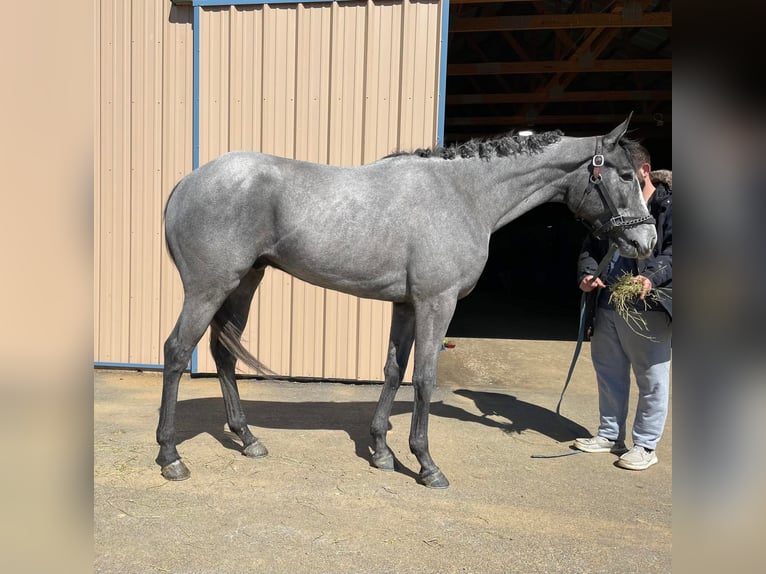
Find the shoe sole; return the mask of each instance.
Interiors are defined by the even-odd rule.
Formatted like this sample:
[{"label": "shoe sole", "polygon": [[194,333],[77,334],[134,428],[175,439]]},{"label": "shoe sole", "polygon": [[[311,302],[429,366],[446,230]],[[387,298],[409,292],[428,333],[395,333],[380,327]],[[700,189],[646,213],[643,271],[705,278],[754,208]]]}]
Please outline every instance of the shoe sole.
[{"label": "shoe sole", "polygon": [[644,470],[652,466],[658,462],[658,458],[656,456],[644,463],[635,464],[619,459],[616,464],[620,467],[624,469],[639,471],[640,470]]},{"label": "shoe sole", "polygon": [[629,451],[627,448],[619,448],[591,447],[585,446],[574,442],[573,446],[577,449],[587,453],[602,453],[623,454]]}]

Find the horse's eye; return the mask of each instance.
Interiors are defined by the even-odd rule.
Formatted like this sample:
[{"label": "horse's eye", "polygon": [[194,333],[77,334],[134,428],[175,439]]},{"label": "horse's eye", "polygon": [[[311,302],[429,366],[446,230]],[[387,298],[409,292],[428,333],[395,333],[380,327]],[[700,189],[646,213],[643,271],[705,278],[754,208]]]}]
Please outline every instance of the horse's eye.
[{"label": "horse's eye", "polygon": [[631,182],[633,179],[633,173],[631,172],[629,173],[624,173],[620,174],[620,177],[622,181],[627,182]]}]

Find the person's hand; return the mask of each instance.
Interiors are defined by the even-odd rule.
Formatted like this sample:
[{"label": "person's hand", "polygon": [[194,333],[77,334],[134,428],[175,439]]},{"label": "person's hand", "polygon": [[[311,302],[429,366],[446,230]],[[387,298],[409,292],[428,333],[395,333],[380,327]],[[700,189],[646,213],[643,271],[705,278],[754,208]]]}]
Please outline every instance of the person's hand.
[{"label": "person's hand", "polygon": [[581,290],[587,293],[598,287],[604,288],[606,286],[601,279],[592,275],[586,275],[581,281],[579,287]]},{"label": "person's hand", "polygon": [[642,289],[639,298],[644,301],[646,295],[650,292],[653,286],[650,279],[642,275],[639,275],[633,278],[634,281],[642,283]]}]

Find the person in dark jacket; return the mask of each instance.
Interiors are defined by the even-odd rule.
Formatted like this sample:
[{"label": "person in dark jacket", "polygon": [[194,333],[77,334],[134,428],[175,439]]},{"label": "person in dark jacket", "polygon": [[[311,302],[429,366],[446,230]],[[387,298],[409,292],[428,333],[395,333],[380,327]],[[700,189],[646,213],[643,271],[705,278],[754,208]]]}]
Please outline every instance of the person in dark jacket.
[{"label": "person in dark jacket", "polygon": [[[599,425],[596,437],[575,439],[573,447],[586,452],[609,452],[621,455],[616,465],[631,470],[643,470],[659,462],[655,450],[663,434],[668,411],[670,376],[672,321],[672,189],[665,171],[665,181],[653,180],[649,152],[637,142],[630,142],[628,148],[638,181],[650,212],[656,221],[657,241],[652,257],[641,260],[624,258],[617,252],[601,277],[593,277],[610,244],[590,236],[584,241],[578,264],[579,288],[588,294],[586,312],[590,324],[592,361],[596,372],[599,398]],[[627,272],[643,286],[634,310],[645,322],[645,330],[637,329],[618,314],[610,300],[609,286]],[[639,395],[632,433],[633,447],[629,450],[625,447],[626,427],[631,379],[631,367],[635,376]]]}]

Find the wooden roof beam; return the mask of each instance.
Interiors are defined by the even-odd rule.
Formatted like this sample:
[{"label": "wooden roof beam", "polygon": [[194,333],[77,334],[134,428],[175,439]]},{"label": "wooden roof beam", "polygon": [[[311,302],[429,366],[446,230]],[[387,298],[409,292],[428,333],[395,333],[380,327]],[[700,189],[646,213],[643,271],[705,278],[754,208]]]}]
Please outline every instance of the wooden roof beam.
[{"label": "wooden roof beam", "polygon": [[632,28],[655,27],[672,27],[672,12],[650,12],[643,13],[637,18],[626,17],[624,14],[610,13],[580,14],[544,14],[520,16],[461,18],[450,24],[450,32],[456,33],[463,32],[485,32],[531,30],[554,30],[582,28]]},{"label": "wooden roof beam", "polygon": [[542,2],[544,0],[450,0],[451,5],[473,4],[504,3],[525,3],[529,4]]},{"label": "wooden roof beam", "polygon": [[[578,63],[595,61],[599,56],[609,45],[618,33],[619,29],[606,29],[598,28],[591,31],[582,43],[573,53],[569,59],[571,61],[577,61]],[[550,76],[544,87],[540,91],[545,94],[562,94],[566,89],[577,77],[578,73],[573,73],[558,73]],[[534,112],[541,113],[548,101],[541,101],[532,109],[523,110],[528,113]]]},{"label": "wooden roof beam", "polygon": [[[549,115],[534,117],[535,116],[515,115],[511,116],[447,117],[447,126],[478,126],[482,125],[491,126],[568,125],[591,124],[612,124],[616,125],[625,120],[626,114],[578,114],[576,115]],[[633,114],[631,124],[656,124],[657,120],[653,114]],[[662,114],[662,121],[669,124],[672,120],[672,114]]]},{"label": "wooden roof beam", "polygon": [[547,92],[542,91],[519,93],[471,94],[457,94],[447,96],[446,105],[514,104],[537,103],[572,102],[617,101],[648,101],[655,102],[670,101],[672,97],[672,90],[617,90],[561,92],[552,90]]},{"label": "wooden roof beam", "polygon": [[497,62],[481,63],[449,64],[447,70],[448,76],[495,75],[530,74],[561,73],[580,73],[587,72],[591,73],[606,72],[672,72],[672,59],[624,59],[622,60],[597,60],[593,61],[581,60],[549,61]]}]

